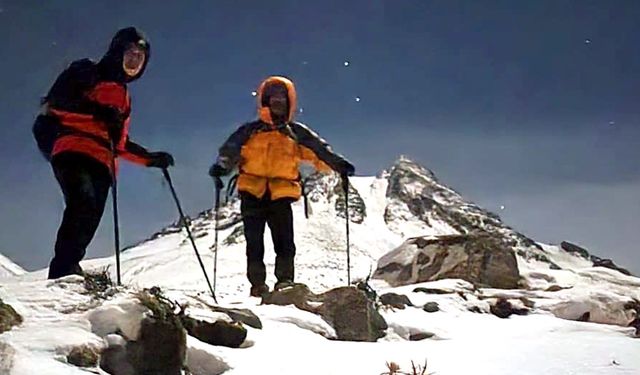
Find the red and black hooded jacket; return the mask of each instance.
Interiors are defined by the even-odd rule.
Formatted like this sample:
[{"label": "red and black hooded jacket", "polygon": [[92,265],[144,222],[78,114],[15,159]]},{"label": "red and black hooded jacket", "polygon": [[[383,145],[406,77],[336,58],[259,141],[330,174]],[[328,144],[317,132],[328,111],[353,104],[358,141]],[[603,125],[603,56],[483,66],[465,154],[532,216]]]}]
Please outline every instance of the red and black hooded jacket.
[{"label": "red and black hooded jacket", "polygon": [[[115,135],[116,154],[138,164],[145,165],[149,164],[149,152],[143,147],[131,141],[128,136],[131,107],[131,101],[127,88],[128,83],[139,78],[143,74],[150,57],[150,45],[141,32],[130,26],[117,32],[111,43],[108,51],[100,61],[96,63],[88,59],[84,59],[73,62],[67,69],[60,74],[50,90],[42,100],[44,113],[58,120],[60,130],[51,153],[52,157],[65,152],[73,152],[87,155],[99,161],[111,169],[112,158],[109,131],[115,126],[102,120],[100,114],[110,107],[117,110],[123,120],[121,133]],[[128,77],[124,71],[122,61],[125,50],[132,43],[142,47],[146,53],[144,65],[139,73],[133,77]]]}]

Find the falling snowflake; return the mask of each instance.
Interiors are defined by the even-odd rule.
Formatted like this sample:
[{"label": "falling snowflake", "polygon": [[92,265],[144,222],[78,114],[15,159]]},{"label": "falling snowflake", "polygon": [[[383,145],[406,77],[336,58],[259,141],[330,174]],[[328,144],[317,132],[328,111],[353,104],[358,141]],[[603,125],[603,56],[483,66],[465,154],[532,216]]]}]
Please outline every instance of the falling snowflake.
[{"label": "falling snowflake", "polygon": [[504,210],[505,208],[504,204],[503,206],[502,204],[500,207],[500,210]]},{"label": "falling snowflake", "polygon": [[257,97],[257,92],[256,91],[252,91],[251,95],[255,97],[256,95]]},{"label": "falling snowflake", "polygon": [[304,111],[305,110],[301,107],[300,109],[299,107],[299,113],[303,113]]},{"label": "falling snowflake", "polygon": [[304,65],[308,65],[308,61],[303,61],[302,64]]},{"label": "falling snowflake", "polygon": [[358,102],[362,101],[361,100],[361,99],[358,95],[356,98],[355,96],[355,101]]},{"label": "falling snowflake", "polygon": [[57,46],[57,41],[56,43],[55,41],[50,44],[53,46]]},{"label": "falling snowflake", "polygon": [[609,125],[615,125],[615,121],[611,121],[610,120]]},{"label": "falling snowflake", "polygon": [[585,44],[591,44],[591,40],[589,39],[585,39]]},{"label": "falling snowflake", "polygon": [[346,67],[348,67],[350,64],[350,62],[348,61],[344,61],[343,65]]}]

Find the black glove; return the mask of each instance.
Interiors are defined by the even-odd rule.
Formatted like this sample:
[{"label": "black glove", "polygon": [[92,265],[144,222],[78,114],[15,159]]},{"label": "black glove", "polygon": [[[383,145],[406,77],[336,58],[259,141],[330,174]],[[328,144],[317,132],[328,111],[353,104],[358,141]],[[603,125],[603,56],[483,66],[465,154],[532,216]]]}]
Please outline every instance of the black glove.
[{"label": "black glove", "polygon": [[336,167],[336,172],[338,172],[344,179],[344,177],[353,176],[355,172],[355,168],[351,163],[346,160],[342,160]]},{"label": "black glove", "polygon": [[221,177],[226,175],[230,173],[227,169],[216,163],[217,164],[213,164],[209,170],[209,175],[212,177]]},{"label": "black glove", "polygon": [[153,152],[148,154],[149,161],[147,164],[148,167],[153,167],[163,169],[167,168],[174,165],[174,159],[170,153],[164,152]]},{"label": "black glove", "polygon": [[117,142],[120,139],[126,116],[122,113],[116,108],[112,106],[101,105],[97,105],[93,110],[94,114],[93,115],[94,119],[105,123],[107,127],[108,132],[111,139]]}]

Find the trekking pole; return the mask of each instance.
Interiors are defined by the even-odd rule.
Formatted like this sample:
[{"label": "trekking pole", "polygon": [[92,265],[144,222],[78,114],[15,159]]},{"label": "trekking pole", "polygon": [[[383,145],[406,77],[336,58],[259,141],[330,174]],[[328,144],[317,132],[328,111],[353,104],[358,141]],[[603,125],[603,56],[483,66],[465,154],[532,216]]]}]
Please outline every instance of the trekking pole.
[{"label": "trekking pole", "polygon": [[349,203],[348,199],[349,183],[348,177],[346,174],[342,176],[342,185],[345,195],[345,207],[346,229],[346,233],[347,255],[347,274],[348,286],[351,286],[350,279],[350,248],[349,225]]},{"label": "trekking pole", "polygon": [[223,186],[222,180],[218,177],[214,177],[215,189],[215,199],[214,212],[215,218],[214,222],[215,228],[214,227],[215,235],[215,250],[214,257],[213,286],[213,290],[216,291],[217,269],[218,247],[218,229],[219,219],[220,197],[220,193]]},{"label": "trekking pole", "polygon": [[199,253],[190,229],[185,217],[175,190],[170,176],[168,171],[165,167],[163,170],[163,174],[169,186],[180,216],[180,220],[183,224],[186,230],[191,243],[202,270],[208,286],[211,292],[213,298],[216,303],[218,303],[214,290],[211,285],[204,265]]},{"label": "trekking pole", "polygon": [[111,186],[112,190],[113,214],[114,235],[115,247],[116,265],[117,285],[121,286],[120,257],[119,229],[118,211],[117,198],[117,187],[116,164],[116,149],[115,142],[112,137],[111,139],[110,145],[111,149],[111,164],[112,182]]}]

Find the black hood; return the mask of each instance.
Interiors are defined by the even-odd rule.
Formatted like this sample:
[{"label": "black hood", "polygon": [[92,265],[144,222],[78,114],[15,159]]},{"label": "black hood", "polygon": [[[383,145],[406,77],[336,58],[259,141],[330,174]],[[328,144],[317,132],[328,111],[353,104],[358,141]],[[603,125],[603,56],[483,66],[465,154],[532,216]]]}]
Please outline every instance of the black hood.
[{"label": "black hood", "polygon": [[[133,27],[128,27],[118,31],[113,38],[107,52],[99,62],[99,67],[104,79],[112,80],[124,83],[130,82],[139,78],[144,72],[150,58],[151,48],[149,43],[142,32]],[[143,67],[137,75],[129,78],[123,69],[123,56],[126,49],[131,43],[136,44],[144,49],[146,56]]]}]

